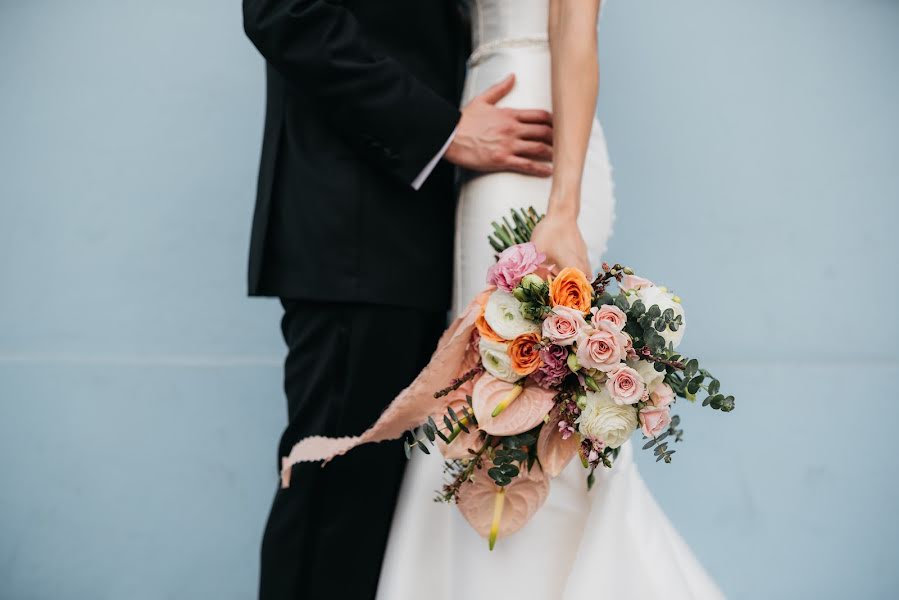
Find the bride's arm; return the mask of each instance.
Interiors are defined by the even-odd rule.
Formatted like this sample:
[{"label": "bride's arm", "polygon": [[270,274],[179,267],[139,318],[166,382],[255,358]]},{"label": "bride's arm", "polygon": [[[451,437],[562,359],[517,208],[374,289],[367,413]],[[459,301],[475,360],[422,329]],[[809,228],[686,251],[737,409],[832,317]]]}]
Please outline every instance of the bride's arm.
[{"label": "bride's arm", "polygon": [[535,230],[533,240],[558,267],[574,266],[589,272],[586,245],[575,223],[580,212],[582,174],[596,107],[599,79],[597,22],[600,0],[550,0],[549,32],[552,66],[552,91],[554,123],[554,158],[552,187],[546,217]]}]

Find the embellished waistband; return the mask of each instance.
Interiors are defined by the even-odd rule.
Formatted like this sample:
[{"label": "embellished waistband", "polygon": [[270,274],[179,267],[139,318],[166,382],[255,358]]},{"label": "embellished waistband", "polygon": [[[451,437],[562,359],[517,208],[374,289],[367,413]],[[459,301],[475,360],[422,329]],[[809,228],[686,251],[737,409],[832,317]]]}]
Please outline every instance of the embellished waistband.
[{"label": "embellished waistband", "polygon": [[500,51],[509,49],[530,48],[548,48],[548,39],[546,35],[535,35],[531,36],[512,37],[495,40],[481,44],[473,51],[468,60],[468,64],[469,68],[476,66],[481,63],[488,57],[493,54]]}]

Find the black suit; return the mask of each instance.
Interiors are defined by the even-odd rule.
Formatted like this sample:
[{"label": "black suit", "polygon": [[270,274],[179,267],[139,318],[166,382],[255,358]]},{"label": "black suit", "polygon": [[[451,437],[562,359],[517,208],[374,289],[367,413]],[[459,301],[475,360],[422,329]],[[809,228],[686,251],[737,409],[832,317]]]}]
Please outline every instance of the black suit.
[{"label": "black suit", "polygon": [[[244,0],[245,31],[267,60],[267,113],[250,256],[249,285],[251,294],[381,303],[439,309],[447,306],[450,291],[454,208],[451,165],[441,162],[420,191],[412,190],[410,183],[443,146],[458,122],[465,37],[454,0]],[[408,293],[408,272],[431,273],[414,295]]]},{"label": "black suit", "polygon": [[[441,148],[457,124],[466,44],[463,20],[454,0],[243,0],[245,32],[267,60],[267,111],[250,254],[249,293],[281,297],[285,310],[282,328],[288,351],[284,377],[290,418],[278,451],[282,457],[298,439],[312,434],[349,435],[361,433],[424,365],[443,327],[450,294],[454,219],[453,168],[441,161],[418,192],[410,184]],[[392,511],[405,462],[400,443],[358,449],[326,466],[302,465],[293,469],[291,489],[277,491],[263,541],[260,597],[266,600],[335,598],[365,600],[374,596]],[[401,331],[402,341],[390,339]]]}]

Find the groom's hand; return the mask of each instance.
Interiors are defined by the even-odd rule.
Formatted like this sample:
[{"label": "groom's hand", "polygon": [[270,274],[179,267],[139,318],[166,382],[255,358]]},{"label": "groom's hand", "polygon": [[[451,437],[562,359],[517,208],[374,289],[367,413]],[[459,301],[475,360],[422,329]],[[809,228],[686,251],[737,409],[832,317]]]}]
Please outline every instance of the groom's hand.
[{"label": "groom's hand", "polygon": [[451,163],[471,170],[484,172],[511,171],[535,176],[546,177],[552,175],[552,115],[544,110],[527,110],[496,107],[496,103],[510,92],[515,82],[515,75],[510,75],[502,81],[492,86],[465,106],[454,136],[444,156]]}]

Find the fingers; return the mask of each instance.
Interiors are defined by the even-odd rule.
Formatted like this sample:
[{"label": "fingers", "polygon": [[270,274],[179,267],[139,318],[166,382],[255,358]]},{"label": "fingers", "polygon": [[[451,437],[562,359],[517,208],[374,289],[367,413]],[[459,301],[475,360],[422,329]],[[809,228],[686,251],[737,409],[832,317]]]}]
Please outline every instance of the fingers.
[{"label": "fingers", "polygon": [[525,123],[552,126],[552,114],[545,110],[533,109],[508,109],[513,117],[520,122]]},{"label": "fingers", "polygon": [[483,92],[480,96],[481,99],[490,104],[495,104],[512,90],[515,82],[515,78],[514,74],[511,74],[499,82],[493,85]]},{"label": "fingers", "polygon": [[539,125],[525,124],[519,126],[519,139],[542,142],[551,145],[553,140],[553,131],[551,127],[544,125]]},{"label": "fingers", "polygon": [[532,176],[543,177],[549,177],[552,173],[552,167],[550,163],[537,161],[519,156],[511,155],[507,161],[506,170]]},{"label": "fingers", "polygon": [[553,156],[552,147],[546,143],[534,141],[517,141],[512,146],[513,153],[518,156],[543,161],[551,161]]}]

